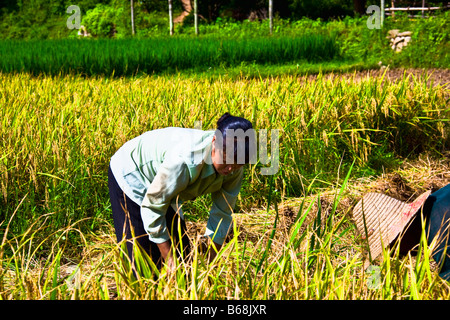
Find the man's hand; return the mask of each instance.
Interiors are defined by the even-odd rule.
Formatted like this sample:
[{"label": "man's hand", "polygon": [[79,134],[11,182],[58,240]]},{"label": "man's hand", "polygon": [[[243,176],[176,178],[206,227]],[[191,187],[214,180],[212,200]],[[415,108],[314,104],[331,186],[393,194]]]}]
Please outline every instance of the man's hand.
[{"label": "man's hand", "polygon": [[199,238],[199,249],[200,253],[205,254],[207,253],[207,257],[209,262],[213,261],[217,254],[220,250],[222,246],[218,244],[211,240],[211,238],[205,235]]},{"label": "man's hand", "polygon": [[174,271],[175,267],[175,258],[174,258],[172,249],[171,242],[172,241],[168,240],[167,241],[160,243],[157,244],[159,251],[160,249],[161,256],[163,260],[166,264],[169,272]]},{"label": "man's hand", "polygon": [[208,261],[211,262],[213,261],[217,254],[220,250],[222,246],[218,244],[213,241],[210,240],[210,246],[209,250]]}]

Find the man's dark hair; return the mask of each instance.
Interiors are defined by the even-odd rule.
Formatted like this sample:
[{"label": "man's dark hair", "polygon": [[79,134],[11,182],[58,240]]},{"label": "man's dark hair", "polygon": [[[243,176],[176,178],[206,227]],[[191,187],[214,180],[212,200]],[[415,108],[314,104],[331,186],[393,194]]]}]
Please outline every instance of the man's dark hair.
[{"label": "man's dark hair", "polygon": [[[227,112],[221,116],[217,122],[216,139],[216,147],[222,149],[226,155],[227,159],[227,163],[233,158],[234,163],[245,164],[252,163],[256,157],[256,139],[252,124],[249,120],[241,117],[233,116]],[[234,140],[234,146],[232,147],[233,155],[230,154],[230,146],[227,147],[227,136],[231,133],[228,140]],[[219,132],[222,139],[218,138]],[[242,153],[244,150],[244,157],[242,157]],[[222,145],[218,144],[222,141]]]}]

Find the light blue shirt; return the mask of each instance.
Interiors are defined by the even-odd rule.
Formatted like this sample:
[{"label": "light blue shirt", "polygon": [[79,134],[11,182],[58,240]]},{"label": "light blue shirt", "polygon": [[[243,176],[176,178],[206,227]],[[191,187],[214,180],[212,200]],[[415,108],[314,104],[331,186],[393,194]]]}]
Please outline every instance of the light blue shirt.
[{"label": "light blue shirt", "polygon": [[212,139],[216,131],[206,131],[184,128],[175,128],[171,127],[149,131],[125,143],[113,156],[110,163],[111,169],[119,185],[126,195],[141,207],[141,215],[145,228],[151,241],[159,243],[169,240],[169,233],[166,226],[165,215],[170,204],[183,217],[181,209],[182,202],[193,199],[201,195],[210,193],[213,202],[206,228],[205,235],[210,236],[217,244],[222,244],[227,234],[232,221],[232,212],[242,185],[243,173],[243,167],[224,177],[218,174],[212,164],[211,155]]}]

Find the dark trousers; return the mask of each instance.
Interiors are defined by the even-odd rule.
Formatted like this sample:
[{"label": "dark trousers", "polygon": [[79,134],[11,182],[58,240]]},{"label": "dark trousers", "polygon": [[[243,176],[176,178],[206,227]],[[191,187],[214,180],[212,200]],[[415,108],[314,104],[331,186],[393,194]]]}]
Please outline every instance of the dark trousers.
[{"label": "dark trousers", "polygon": [[449,184],[431,194],[427,199],[424,205],[423,211],[428,217],[427,222],[428,242],[429,246],[435,237],[438,239],[436,247],[433,252],[433,258],[441,267],[439,275],[444,279],[450,282],[450,247],[449,249],[450,238],[450,184]]},{"label": "dark trousers", "polygon": [[[110,168],[108,169],[108,184],[114,224],[116,236],[118,243],[122,242],[124,235],[126,240],[127,253],[134,267],[133,250],[133,246],[138,243],[143,252],[149,255],[158,268],[161,268],[161,255],[156,243],[150,241],[149,237],[144,227],[140,212],[140,206],[128,197],[122,190],[118,184]],[[186,233],[186,225],[184,221],[170,205],[165,216],[168,230],[171,237],[172,245],[176,246],[179,257],[180,249],[180,245],[183,247],[183,257],[187,257],[190,250],[190,244],[189,239]],[[182,236],[180,244],[179,229],[180,228]]]}]

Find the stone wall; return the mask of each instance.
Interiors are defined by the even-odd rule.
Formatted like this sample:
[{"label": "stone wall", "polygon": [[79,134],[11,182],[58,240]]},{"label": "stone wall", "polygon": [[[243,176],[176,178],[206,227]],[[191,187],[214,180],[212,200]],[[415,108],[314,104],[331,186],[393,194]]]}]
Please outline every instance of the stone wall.
[{"label": "stone wall", "polygon": [[390,30],[389,29],[387,38],[390,39],[391,45],[391,47],[394,51],[399,52],[406,46],[407,46],[411,39],[412,32],[408,31],[400,32],[400,30],[396,29],[392,30]]}]

